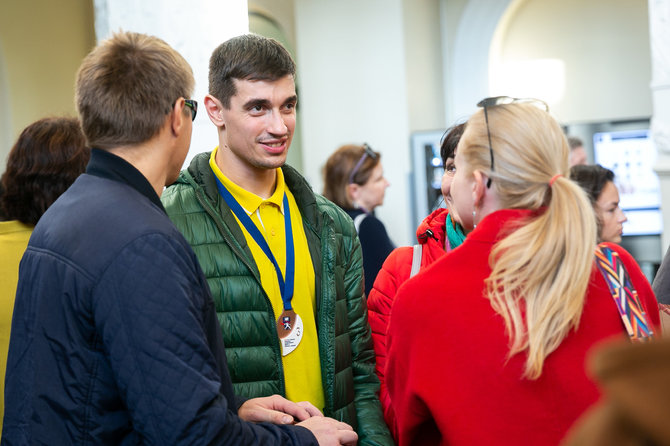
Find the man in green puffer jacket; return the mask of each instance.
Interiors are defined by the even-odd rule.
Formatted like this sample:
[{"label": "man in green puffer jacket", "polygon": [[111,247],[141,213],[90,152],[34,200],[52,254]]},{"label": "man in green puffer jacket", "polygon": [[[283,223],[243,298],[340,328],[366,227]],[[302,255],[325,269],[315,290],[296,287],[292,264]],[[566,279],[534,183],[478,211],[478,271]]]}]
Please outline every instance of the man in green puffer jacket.
[{"label": "man in green puffer jacket", "polygon": [[254,35],[244,35],[228,40],[215,50],[210,60],[210,91],[204,102],[207,113],[218,129],[219,145],[213,152],[198,154],[175,183],[164,192],[162,201],[170,217],[192,246],[205,273],[216,304],[235,393],[249,398],[279,394],[308,406],[314,406],[329,416],[352,425],[359,436],[359,444],[368,445],[394,444],[384,422],[378,395],[379,384],[374,371],[375,361],[363,290],[362,256],[354,225],[348,216],[332,203],[313,192],[308,184],[295,170],[284,164],[295,126],[295,66],[288,52],[277,41]]}]

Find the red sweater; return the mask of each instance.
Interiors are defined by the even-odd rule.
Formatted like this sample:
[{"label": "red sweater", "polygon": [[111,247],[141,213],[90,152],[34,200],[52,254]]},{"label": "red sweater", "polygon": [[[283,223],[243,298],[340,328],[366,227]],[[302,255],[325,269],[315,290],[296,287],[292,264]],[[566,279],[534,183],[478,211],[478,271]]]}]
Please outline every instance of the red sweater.
[{"label": "red sweater", "polygon": [[[558,348],[546,358],[541,378],[535,380],[521,379],[526,355],[518,354],[507,360],[508,339],[502,318],[491,308],[490,302],[484,295],[484,281],[490,273],[488,256],[504,223],[529,215],[529,211],[503,210],[487,216],[468,237],[460,247],[405,283],[398,293],[393,309],[388,335],[388,351],[386,381],[395,412],[398,445],[556,445],[579,416],[598,399],[600,394],[595,384],[585,373],[585,359],[589,351],[602,340],[627,336],[606,283],[595,265],[578,329],[569,333]],[[648,282],[631,256],[619,246],[611,245],[620,255],[651,321],[657,330],[660,322],[655,297]]]},{"label": "red sweater", "polygon": [[[413,255],[413,246],[396,248],[387,258],[378,274],[368,298],[368,316],[372,334],[376,359],[376,372],[381,382],[380,397],[386,421],[389,427],[393,427],[393,413],[390,406],[390,401],[384,377],[384,370],[386,362],[386,336],[392,305],[399,287],[409,278]],[[417,229],[417,240],[422,246],[421,270],[445,254],[445,243],[446,237],[445,226],[448,213],[447,209],[441,208],[436,210],[424,219]]]}]

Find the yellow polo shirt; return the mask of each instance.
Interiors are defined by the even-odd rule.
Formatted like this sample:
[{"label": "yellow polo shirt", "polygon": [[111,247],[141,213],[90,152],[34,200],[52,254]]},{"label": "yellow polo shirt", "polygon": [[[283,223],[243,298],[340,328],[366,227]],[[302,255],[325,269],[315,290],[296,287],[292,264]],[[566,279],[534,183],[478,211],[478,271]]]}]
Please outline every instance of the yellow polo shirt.
[{"label": "yellow polo shirt", "polygon": [[[281,270],[282,277],[285,277],[286,249],[283,197],[286,192],[289,206],[294,243],[295,265],[294,296],[291,303],[294,310],[301,318],[303,322],[304,334],[300,343],[295,350],[282,358],[287,399],[297,402],[308,401],[320,409],[324,409],[325,401],[321,373],[319,350],[315,319],[316,312],[314,271],[300,212],[293,196],[286,186],[282,170],[278,168],[276,190],[270,198],[264,199],[241,188],[226,177],[215,163],[217,148],[211,153],[210,166],[216,176],[247,213],[266,240]],[[275,322],[284,310],[277,275],[273,264],[241,223],[237,220],[249,246],[260,273],[262,286],[269,298],[273,308]]]}]

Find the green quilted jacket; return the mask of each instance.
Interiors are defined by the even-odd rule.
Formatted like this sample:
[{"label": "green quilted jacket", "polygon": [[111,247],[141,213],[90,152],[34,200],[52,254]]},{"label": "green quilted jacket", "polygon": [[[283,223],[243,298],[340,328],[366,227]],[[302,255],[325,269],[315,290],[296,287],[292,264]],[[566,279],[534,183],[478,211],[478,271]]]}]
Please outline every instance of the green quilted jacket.
[{"label": "green quilted jacket", "polygon": [[[285,181],[295,198],[301,213],[315,273],[316,299],[316,318],[325,400],[324,414],[352,425],[359,435],[359,445],[384,445],[393,443],[383,417],[378,395],[379,383],[374,371],[375,359],[362,285],[362,256],[354,225],[350,218],[334,204],[313,192],[307,182],[291,167],[283,166]],[[280,347],[271,303],[261,284],[259,272],[245,238],[232,213],[218,192],[213,173],[209,166],[209,153],[201,153],[194,158],[187,170],[182,171],[177,181],[163,192],[162,201],[170,217],[192,246],[207,278],[216,306],[225,344],[228,363],[235,393],[250,398],[279,394],[285,396],[285,390]]]}]

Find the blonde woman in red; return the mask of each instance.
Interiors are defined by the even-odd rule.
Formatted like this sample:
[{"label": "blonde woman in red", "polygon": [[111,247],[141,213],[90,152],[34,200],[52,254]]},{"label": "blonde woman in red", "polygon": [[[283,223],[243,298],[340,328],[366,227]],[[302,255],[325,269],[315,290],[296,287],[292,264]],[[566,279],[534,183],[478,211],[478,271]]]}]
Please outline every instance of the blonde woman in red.
[{"label": "blonde woman in red", "polygon": [[[468,122],[455,157],[456,171],[450,191],[463,228],[472,230],[462,245],[404,284],[395,300],[389,329],[386,379],[395,415],[399,445],[556,445],[575,420],[599,399],[600,391],[585,371],[585,358],[590,350],[603,341],[630,337],[635,340],[649,339],[659,328],[658,306],[650,286],[632,257],[619,246],[607,243],[598,249],[596,223],[591,204],[582,189],[568,178],[568,145],[560,126],[541,103],[526,103],[501,96],[480,101],[480,108]],[[621,314],[609,288],[609,281],[594,261],[598,252],[607,252],[628,271],[627,281],[641,318],[634,320],[632,335],[630,314]]]}]

